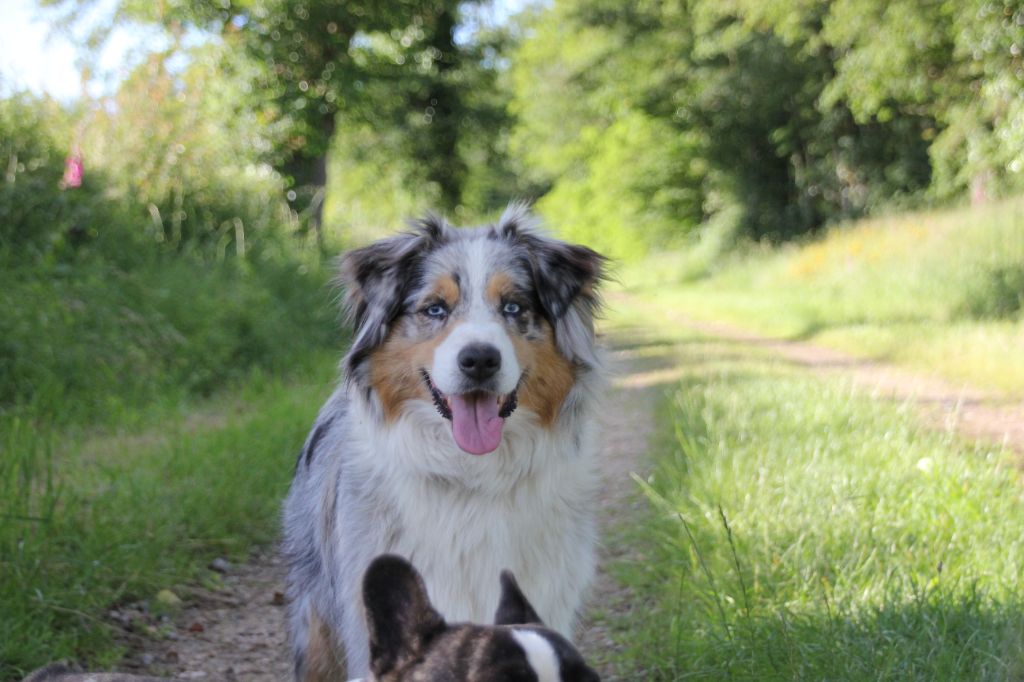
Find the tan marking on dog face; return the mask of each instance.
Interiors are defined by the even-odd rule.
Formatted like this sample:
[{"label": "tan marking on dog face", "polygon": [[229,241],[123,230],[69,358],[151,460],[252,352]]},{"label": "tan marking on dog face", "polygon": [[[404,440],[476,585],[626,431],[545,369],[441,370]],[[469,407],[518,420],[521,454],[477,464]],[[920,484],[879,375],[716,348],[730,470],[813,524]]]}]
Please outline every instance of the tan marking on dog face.
[{"label": "tan marking on dog face", "polygon": [[345,679],[343,657],[329,627],[315,612],[311,612],[309,626],[309,639],[304,659],[305,663],[302,676],[302,682],[334,682]]},{"label": "tan marking on dog face", "polygon": [[446,339],[454,325],[448,323],[438,335],[427,339],[410,338],[397,334],[392,334],[384,344],[373,352],[370,357],[370,383],[379,396],[384,414],[385,421],[391,422],[400,415],[403,404],[409,400],[433,400],[424,382],[420,369],[431,367],[436,348]]},{"label": "tan marking on dog face", "polygon": [[[399,416],[403,403],[409,400],[421,399],[431,401],[431,396],[424,383],[420,370],[431,367],[436,348],[445,340],[454,326],[450,319],[435,336],[424,337],[433,323],[410,317],[400,321],[386,342],[370,354],[370,383],[379,396],[386,421],[392,421]],[[439,276],[420,303],[427,304],[440,299],[445,302],[449,310],[453,310],[460,300],[460,288],[452,274]]]},{"label": "tan marking on dog face", "polygon": [[486,286],[485,294],[486,300],[496,306],[501,303],[503,299],[515,293],[515,282],[508,273],[498,272],[490,278]]},{"label": "tan marking on dog face", "polygon": [[512,335],[512,341],[520,365],[527,373],[526,380],[519,390],[519,408],[533,410],[540,418],[543,426],[549,427],[553,425],[568,394],[572,388],[575,380],[571,363],[557,350],[551,326],[545,321],[540,324],[542,333],[538,339],[532,341],[522,336]]},{"label": "tan marking on dog face", "polygon": [[437,279],[431,290],[431,294],[428,299],[438,298],[444,301],[447,305],[449,310],[453,310],[460,299],[460,288],[452,275],[443,275]]}]

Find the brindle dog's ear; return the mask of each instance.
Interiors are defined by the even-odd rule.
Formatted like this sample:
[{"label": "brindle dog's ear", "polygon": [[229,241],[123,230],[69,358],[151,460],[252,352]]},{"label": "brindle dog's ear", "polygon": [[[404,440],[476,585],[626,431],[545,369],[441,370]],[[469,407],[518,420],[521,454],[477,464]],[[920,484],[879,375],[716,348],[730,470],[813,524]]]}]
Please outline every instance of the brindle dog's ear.
[{"label": "brindle dog's ear", "polygon": [[495,625],[525,625],[530,624],[543,625],[542,621],[530,603],[521,590],[513,574],[507,570],[503,570],[500,577],[502,591],[498,607],[495,616]]},{"label": "brindle dog's ear", "polygon": [[597,289],[604,277],[607,258],[587,247],[568,243],[541,235],[536,229],[537,223],[524,204],[514,203],[508,207],[496,226],[496,231],[502,238],[525,247],[539,302],[545,316],[552,325],[559,350],[570,360],[591,367],[598,365],[593,340],[593,320],[601,305]]},{"label": "brindle dog's ear", "polygon": [[369,633],[371,670],[375,676],[381,676],[424,652],[433,638],[447,628],[444,619],[431,605],[421,576],[405,559],[392,555],[382,555],[371,563],[364,577],[363,596]]},{"label": "brindle dog's ear", "polygon": [[449,228],[443,219],[430,216],[413,224],[413,230],[349,252],[340,259],[339,275],[335,283],[344,289],[344,307],[347,318],[354,328],[354,337],[345,361],[348,377],[358,379],[360,367],[370,352],[385,341],[391,324],[402,311],[409,293],[418,285],[419,267],[424,255],[435,246],[446,240]]}]

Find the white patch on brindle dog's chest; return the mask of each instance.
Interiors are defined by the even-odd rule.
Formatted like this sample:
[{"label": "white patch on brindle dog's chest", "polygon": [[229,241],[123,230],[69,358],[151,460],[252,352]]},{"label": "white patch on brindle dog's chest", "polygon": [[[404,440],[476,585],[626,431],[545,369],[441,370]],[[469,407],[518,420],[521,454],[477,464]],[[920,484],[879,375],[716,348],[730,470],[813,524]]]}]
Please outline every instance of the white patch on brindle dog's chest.
[{"label": "white patch on brindle dog's chest", "polygon": [[[493,576],[505,569],[513,570],[548,626],[571,637],[572,605],[591,576],[594,526],[587,512],[600,482],[588,458],[574,455],[577,447],[596,451],[595,423],[591,417],[580,421],[578,433],[538,429],[535,415],[519,411],[510,418],[501,447],[485,457],[471,457],[460,451],[429,404],[414,405],[392,425],[383,429],[373,426],[368,414],[358,420],[367,430],[354,433],[353,445],[372,440],[374,447],[354,447],[347,465],[360,470],[356,478],[375,481],[374,495],[389,499],[385,506],[397,515],[378,517],[374,523],[379,536],[393,538],[387,546],[346,545],[348,554],[362,554],[363,569],[377,552],[390,551],[416,560],[432,598],[449,620],[485,622],[494,614],[500,592]],[[342,536],[353,537],[344,518],[338,529]]]}]

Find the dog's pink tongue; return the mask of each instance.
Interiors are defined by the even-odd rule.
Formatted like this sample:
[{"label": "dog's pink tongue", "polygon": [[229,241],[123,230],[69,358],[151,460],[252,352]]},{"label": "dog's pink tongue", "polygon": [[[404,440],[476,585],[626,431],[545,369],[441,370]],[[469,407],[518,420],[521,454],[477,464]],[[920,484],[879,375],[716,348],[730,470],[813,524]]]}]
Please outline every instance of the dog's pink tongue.
[{"label": "dog's pink tongue", "polygon": [[504,419],[498,416],[498,405],[495,395],[484,393],[473,393],[462,395],[450,395],[450,402],[454,437],[460,448],[471,454],[480,455],[494,451],[500,444]]}]

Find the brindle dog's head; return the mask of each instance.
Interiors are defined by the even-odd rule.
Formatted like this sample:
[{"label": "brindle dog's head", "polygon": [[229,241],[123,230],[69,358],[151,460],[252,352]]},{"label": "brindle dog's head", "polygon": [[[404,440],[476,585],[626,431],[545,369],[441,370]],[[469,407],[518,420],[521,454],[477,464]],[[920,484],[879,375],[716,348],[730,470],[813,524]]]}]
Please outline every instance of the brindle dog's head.
[{"label": "brindle dog's head", "polygon": [[599,682],[599,675],[586,664],[580,654],[564,637],[544,627],[509,571],[501,574],[502,593],[494,625],[448,624],[432,606],[420,575],[405,559],[385,554],[371,563],[364,580],[364,600],[370,637],[372,682]]}]

